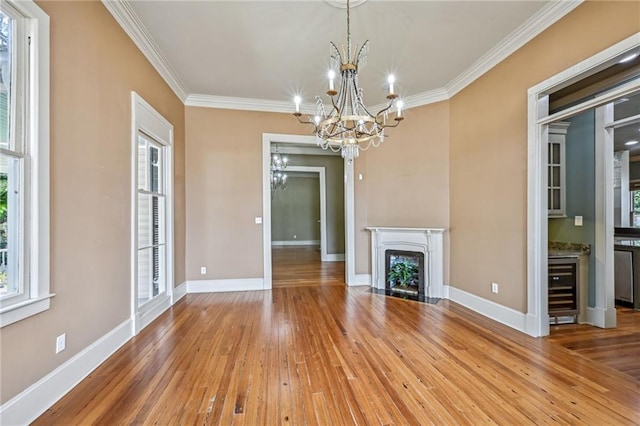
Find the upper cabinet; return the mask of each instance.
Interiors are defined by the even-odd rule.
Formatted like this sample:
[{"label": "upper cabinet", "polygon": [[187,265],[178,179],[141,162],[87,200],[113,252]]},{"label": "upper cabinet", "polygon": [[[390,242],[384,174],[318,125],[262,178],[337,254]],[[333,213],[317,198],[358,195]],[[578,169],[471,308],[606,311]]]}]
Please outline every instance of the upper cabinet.
[{"label": "upper cabinet", "polygon": [[549,125],[548,152],[548,217],[566,217],[566,197],[565,142],[567,131],[570,123],[566,122],[557,122]]}]

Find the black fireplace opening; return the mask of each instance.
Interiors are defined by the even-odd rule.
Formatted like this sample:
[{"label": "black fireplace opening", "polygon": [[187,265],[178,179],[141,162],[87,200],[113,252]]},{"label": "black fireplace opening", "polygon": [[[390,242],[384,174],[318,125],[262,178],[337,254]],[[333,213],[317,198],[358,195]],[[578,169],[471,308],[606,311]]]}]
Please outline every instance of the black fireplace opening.
[{"label": "black fireplace opening", "polygon": [[396,250],[385,250],[385,289],[392,292],[397,293],[406,294],[424,297],[425,293],[424,270],[424,253],[419,252]]},{"label": "black fireplace opening", "polygon": [[437,304],[440,299],[438,298],[427,297],[425,285],[425,254],[421,252],[394,250],[385,250],[385,288],[383,289],[373,286],[369,291],[373,293],[432,304]]}]

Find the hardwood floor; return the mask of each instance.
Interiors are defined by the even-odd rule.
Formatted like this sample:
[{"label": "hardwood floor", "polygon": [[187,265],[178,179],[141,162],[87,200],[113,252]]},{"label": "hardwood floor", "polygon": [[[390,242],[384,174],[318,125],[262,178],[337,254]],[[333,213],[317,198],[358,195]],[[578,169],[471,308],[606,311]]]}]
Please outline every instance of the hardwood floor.
[{"label": "hardwood floor", "polygon": [[321,262],[321,257],[320,252],[317,246],[296,246],[292,247],[276,247],[272,249],[272,288],[287,287],[312,286],[345,285],[344,280],[345,272],[344,261],[336,262]]},{"label": "hardwood floor", "polygon": [[640,384],[640,312],[626,307],[617,307],[617,327],[613,329],[603,329],[581,324],[568,324],[551,327],[551,334],[547,339],[568,349],[579,355],[604,364],[635,378]]},{"label": "hardwood floor", "polygon": [[277,288],[271,291],[204,294],[189,294],[135,337],[36,421],[35,425],[142,424],[183,425],[371,424],[400,425],[501,424],[505,425],[572,424],[609,425],[639,424],[640,418],[640,384],[627,375],[574,353],[549,339],[534,339],[445,300],[433,305],[372,294],[365,288],[330,285]]}]

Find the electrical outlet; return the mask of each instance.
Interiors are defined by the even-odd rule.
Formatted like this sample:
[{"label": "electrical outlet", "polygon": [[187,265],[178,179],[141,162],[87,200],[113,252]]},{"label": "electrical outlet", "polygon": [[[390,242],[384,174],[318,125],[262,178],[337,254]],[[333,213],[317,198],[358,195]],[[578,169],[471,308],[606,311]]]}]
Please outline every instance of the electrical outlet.
[{"label": "electrical outlet", "polygon": [[64,333],[56,338],[56,354],[66,349],[66,333]]},{"label": "electrical outlet", "polygon": [[255,217],[255,224],[262,224],[262,217]]},{"label": "electrical outlet", "polygon": [[199,272],[203,275],[207,273],[207,268],[204,266],[201,267],[201,272]]},{"label": "electrical outlet", "polygon": [[297,235],[293,235],[293,238],[296,239],[297,239]]},{"label": "electrical outlet", "polygon": [[491,285],[491,289],[492,293],[496,293],[497,295],[498,291],[498,283],[493,282]]}]

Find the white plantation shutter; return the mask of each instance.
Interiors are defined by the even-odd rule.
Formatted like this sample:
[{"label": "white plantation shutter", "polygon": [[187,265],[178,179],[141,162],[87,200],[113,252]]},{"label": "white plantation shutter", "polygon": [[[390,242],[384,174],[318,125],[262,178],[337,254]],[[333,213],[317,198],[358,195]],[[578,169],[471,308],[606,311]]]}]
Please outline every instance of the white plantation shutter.
[{"label": "white plantation shutter", "polygon": [[163,146],[157,143],[150,137],[141,133],[139,137],[138,152],[138,244],[138,303],[142,304],[165,292],[165,276],[164,272],[166,267],[165,250],[164,210],[166,206],[163,179]]}]

